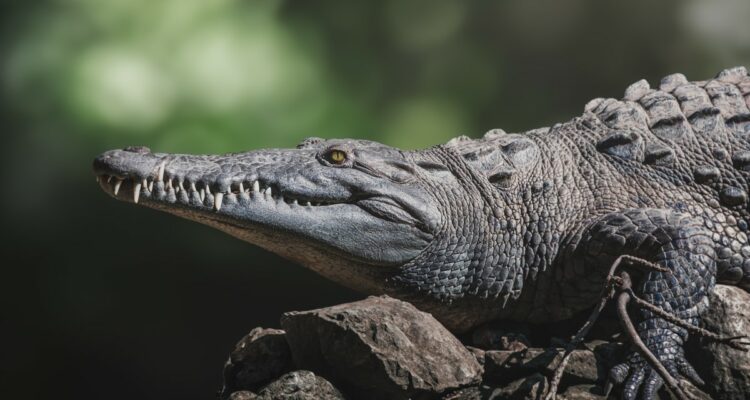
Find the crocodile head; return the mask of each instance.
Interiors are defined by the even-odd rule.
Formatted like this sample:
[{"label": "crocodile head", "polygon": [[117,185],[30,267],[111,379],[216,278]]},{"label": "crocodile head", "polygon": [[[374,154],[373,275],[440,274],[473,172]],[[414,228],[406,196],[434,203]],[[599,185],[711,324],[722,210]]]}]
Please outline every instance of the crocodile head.
[{"label": "crocodile head", "polygon": [[439,193],[430,189],[442,183],[444,169],[439,163],[423,159],[425,152],[406,152],[374,142],[358,140],[325,140],[313,138],[306,140],[295,149],[271,149],[221,155],[187,155],[154,153],[144,147],[133,147],[105,152],[94,160],[94,171],[103,190],[117,199],[164,211],[217,228],[239,238],[302,264],[333,280],[365,292],[382,292],[382,277],[395,267],[403,266],[423,252],[435,238],[444,221]]}]

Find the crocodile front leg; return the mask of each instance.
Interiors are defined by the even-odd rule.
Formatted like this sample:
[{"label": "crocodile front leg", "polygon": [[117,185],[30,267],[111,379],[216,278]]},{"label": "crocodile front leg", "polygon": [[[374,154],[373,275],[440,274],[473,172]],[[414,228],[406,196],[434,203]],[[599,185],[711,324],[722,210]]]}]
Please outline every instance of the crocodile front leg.
[{"label": "crocodile front leg", "polygon": [[[586,262],[600,264],[604,269],[620,255],[629,255],[653,262],[670,272],[650,271],[635,276],[633,288],[636,295],[667,312],[692,325],[699,324],[699,313],[707,305],[707,294],[715,283],[715,259],[713,243],[710,236],[698,219],[671,210],[655,209],[632,209],[607,215],[595,222],[582,237],[577,246]],[[631,316],[636,322],[636,330],[645,345],[660,361],[671,375],[677,379],[686,378],[701,383],[699,376],[685,358],[683,346],[688,336],[687,330],[669,322],[647,309],[641,308]],[[640,392],[642,399],[652,399],[663,384],[662,378],[636,351],[632,351],[625,361],[612,369],[610,376],[615,382],[623,384],[623,398],[635,399]]]}]

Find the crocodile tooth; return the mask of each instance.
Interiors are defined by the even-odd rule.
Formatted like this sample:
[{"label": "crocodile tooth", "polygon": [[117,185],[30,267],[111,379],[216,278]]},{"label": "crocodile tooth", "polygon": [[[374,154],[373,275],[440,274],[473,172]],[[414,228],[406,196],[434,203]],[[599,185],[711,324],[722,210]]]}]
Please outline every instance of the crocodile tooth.
[{"label": "crocodile tooth", "polygon": [[117,179],[114,185],[113,191],[115,196],[117,196],[121,185],[123,181],[122,179],[117,178]]},{"label": "crocodile tooth", "polygon": [[297,199],[293,199],[292,202],[293,205],[298,205],[298,201]]},{"label": "crocodile tooth", "polygon": [[239,185],[239,192],[242,193],[244,192],[244,187],[242,182],[240,182]]},{"label": "crocodile tooth", "polygon": [[154,182],[153,180],[148,183],[148,190],[149,192],[153,192],[153,187],[155,180]]},{"label": "crocodile tooth", "polygon": [[201,188],[199,192],[199,197],[201,202],[204,202],[205,198],[205,188]]},{"label": "crocodile tooth", "polygon": [[137,183],[134,186],[133,197],[133,201],[137,204],[139,200],[141,189],[141,183]]},{"label": "crocodile tooth", "polygon": [[214,207],[216,211],[219,211],[221,209],[222,203],[223,198],[224,194],[223,192],[216,192],[218,193],[214,193]]},{"label": "crocodile tooth", "polygon": [[269,196],[272,196],[272,189],[269,185],[268,189],[267,187],[264,193]]},{"label": "crocodile tooth", "polygon": [[142,179],[141,184],[142,182],[142,188],[147,189],[148,187],[148,183],[147,179],[143,178],[145,179]]},{"label": "crocodile tooth", "polygon": [[258,181],[257,180],[253,182],[253,191],[257,193],[260,191],[260,186]]},{"label": "crocodile tooth", "polygon": [[158,172],[158,181],[163,181],[165,169],[166,162],[164,161],[163,160],[159,167]]},{"label": "crocodile tooth", "polygon": [[107,181],[107,183],[110,183],[112,179],[112,176],[108,176]]},{"label": "crocodile tooth", "polygon": [[178,190],[185,191],[185,189],[183,185],[183,181],[179,180],[181,181],[178,181],[178,188],[177,188]]},{"label": "crocodile tooth", "polygon": [[101,177],[97,176],[95,178],[96,183],[99,183],[100,182],[100,178]]},{"label": "crocodile tooth", "polygon": [[303,204],[306,206],[311,206],[311,203],[308,201],[307,201]]},{"label": "crocodile tooth", "polygon": [[197,189],[194,182],[191,182],[190,185],[191,192],[196,192],[197,190]]}]

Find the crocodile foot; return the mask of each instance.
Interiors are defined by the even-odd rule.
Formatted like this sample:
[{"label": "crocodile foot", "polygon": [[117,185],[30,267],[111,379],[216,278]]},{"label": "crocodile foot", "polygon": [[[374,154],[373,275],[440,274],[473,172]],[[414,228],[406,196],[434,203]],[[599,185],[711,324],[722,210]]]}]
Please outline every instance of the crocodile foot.
[{"label": "crocodile foot", "polygon": [[[631,400],[637,398],[640,391],[642,399],[655,399],[658,391],[665,382],[657,371],[637,352],[633,352],[627,357],[626,361],[615,366],[611,370],[609,376],[614,383],[623,385],[623,399]],[[685,358],[681,345],[674,343],[663,343],[658,345],[663,349],[658,350],[652,346],[652,351],[672,377],[676,380],[688,379],[699,386],[704,385],[703,381],[692,366]]]}]

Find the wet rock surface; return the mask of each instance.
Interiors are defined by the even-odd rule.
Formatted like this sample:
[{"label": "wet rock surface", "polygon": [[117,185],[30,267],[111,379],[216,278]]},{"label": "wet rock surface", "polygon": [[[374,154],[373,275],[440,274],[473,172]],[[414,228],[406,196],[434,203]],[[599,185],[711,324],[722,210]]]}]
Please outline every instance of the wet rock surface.
[{"label": "wet rock surface", "polygon": [[[564,341],[553,336],[568,330],[571,336],[576,329],[556,326],[557,331],[537,326],[495,323],[480,327],[458,339],[428,314],[418,310],[408,303],[382,296],[321,309],[283,314],[281,324],[284,330],[256,328],[238,343],[225,367],[223,399],[241,400],[298,399],[389,399],[442,400],[544,399],[555,369],[562,358]],[[750,354],[721,344],[692,339],[686,354],[707,384],[699,387],[683,382],[683,389],[697,399],[750,399]],[[558,399],[606,399],[603,389],[609,369],[623,359],[629,346],[612,333],[612,321],[603,320],[608,327],[597,334],[593,329],[591,338],[573,351],[558,388]],[[734,287],[719,285],[711,298],[711,307],[705,315],[705,328],[726,337],[750,333],[750,294]],[[608,398],[617,399],[622,389],[615,386]],[[661,389],[659,399],[673,398],[666,390]]]}]

